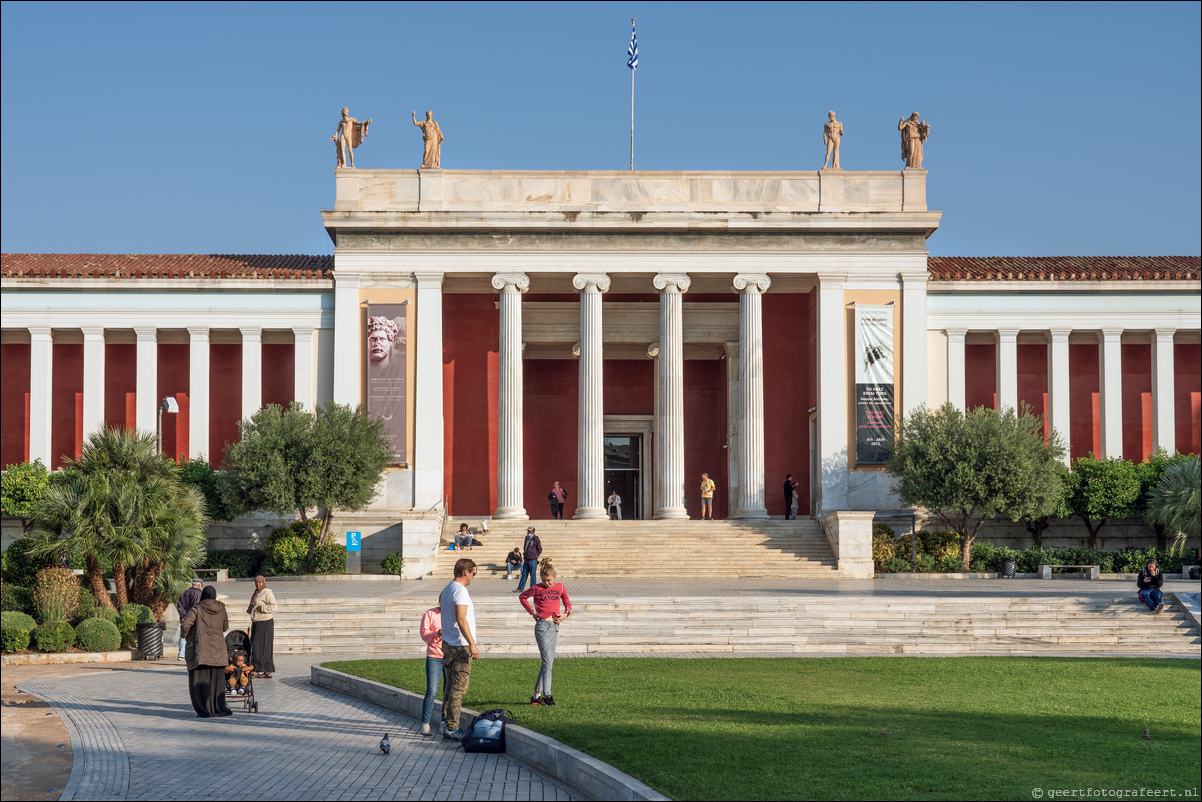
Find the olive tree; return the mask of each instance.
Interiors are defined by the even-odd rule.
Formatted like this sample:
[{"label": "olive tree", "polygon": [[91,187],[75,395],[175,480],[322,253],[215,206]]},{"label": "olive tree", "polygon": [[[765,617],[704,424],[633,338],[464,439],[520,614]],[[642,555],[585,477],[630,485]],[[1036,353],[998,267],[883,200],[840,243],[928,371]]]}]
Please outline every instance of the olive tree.
[{"label": "olive tree", "polygon": [[1001,515],[1016,520],[1029,520],[1052,515],[1063,495],[1062,482],[1064,445],[1056,431],[1045,442],[1042,416],[1032,415],[1026,405],[1020,414],[1009,408],[1000,413],[983,407],[965,413],[949,403],[934,410],[920,407],[904,418],[891,448],[886,467],[894,482],[894,489],[907,505],[925,508],[959,536],[964,570],[969,570],[972,544],[985,520]]},{"label": "olive tree", "polygon": [[1139,472],[1132,462],[1118,457],[1106,458],[1096,458],[1091,453],[1088,457],[1080,458],[1072,466],[1072,490],[1068,502],[1071,512],[1082,519],[1089,534],[1089,547],[1097,550],[1099,532],[1105,524],[1112,520],[1130,517],[1135,514],[1141,487]]},{"label": "olive tree", "polygon": [[50,477],[44,464],[39,459],[34,461],[8,465],[0,479],[0,510],[3,514],[20,520],[24,535],[28,536],[36,508],[48,497],[50,486]]}]

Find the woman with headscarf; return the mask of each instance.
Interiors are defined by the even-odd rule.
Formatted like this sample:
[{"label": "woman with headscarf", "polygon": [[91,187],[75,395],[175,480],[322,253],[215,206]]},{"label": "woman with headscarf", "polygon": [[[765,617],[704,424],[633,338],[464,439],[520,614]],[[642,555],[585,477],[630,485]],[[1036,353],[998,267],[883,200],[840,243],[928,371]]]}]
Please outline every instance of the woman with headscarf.
[{"label": "woman with headscarf", "polygon": [[228,626],[228,615],[224,604],[217,600],[216,588],[210,585],[203,589],[200,602],[188,612],[181,624],[181,636],[186,638],[186,663],[188,670],[189,694],[197,716],[203,718],[228,716],[233,715],[225,701],[226,680],[224,672],[228,662],[224,633]]},{"label": "woman with headscarf", "polygon": [[251,617],[251,656],[257,672],[255,676],[270,678],[276,669],[274,665],[274,614],[277,609],[277,604],[273,591],[267,587],[265,578],[260,575],[255,578],[255,591],[246,610]]}]

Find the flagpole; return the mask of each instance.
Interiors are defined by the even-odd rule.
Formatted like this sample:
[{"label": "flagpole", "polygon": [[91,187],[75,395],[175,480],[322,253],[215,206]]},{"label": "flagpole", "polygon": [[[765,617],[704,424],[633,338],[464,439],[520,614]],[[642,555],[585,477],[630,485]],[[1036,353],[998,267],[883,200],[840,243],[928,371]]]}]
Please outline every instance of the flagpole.
[{"label": "flagpole", "polygon": [[[634,134],[634,89],[635,69],[631,68],[631,118],[630,141],[630,163],[629,170],[634,171],[633,156]],[[632,36],[636,19],[632,18]]]}]

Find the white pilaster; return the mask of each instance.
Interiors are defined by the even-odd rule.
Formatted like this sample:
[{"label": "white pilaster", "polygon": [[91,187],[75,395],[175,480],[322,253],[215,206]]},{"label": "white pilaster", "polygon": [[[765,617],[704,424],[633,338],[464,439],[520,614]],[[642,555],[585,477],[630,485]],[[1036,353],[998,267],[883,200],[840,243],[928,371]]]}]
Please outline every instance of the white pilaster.
[{"label": "white pilaster", "polygon": [[83,405],[82,416],[83,434],[85,441],[95,433],[104,425],[105,381],[105,336],[103,327],[91,327],[82,329],[84,339],[83,356]]},{"label": "white pilaster", "polygon": [[819,274],[818,301],[818,420],[821,497],[818,501],[824,514],[846,509],[848,476],[848,436],[846,326],[844,295],[845,275]]},{"label": "white pilaster", "polygon": [[1017,340],[1018,330],[1009,329],[997,331],[997,353],[995,362],[997,395],[998,401],[997,407],[999,412],[1007,407],[1018,411],[1017,360]]},{"label": "white pilaster", "polygon": [[739,371],[739,342],[727,342],[723,345],[727,364],[727,446],[729,499],[736,500],[739,496],[740,478],[739,463],[739,421],[742,401]]},{"label": "white pilaster", "polygon": [[687,274],[657,274],[652,283],[660,293],[660,329],[659,384],[660,406],[656,429],[660,444],[659,461],[656,466],[657,491],[655,519],[687,519],[688,515],[684,505],[685,491],[683,373],[683,330],[682,297],[692,283]]},{"label": "white pilaster", "polygon": [[919,274],[902,273],[902,358],[901,362],[902,404],[903,415],[928,402],[927,282],[928,276],[925,270]]},{"label": "white pilaster", "polygon": [[580,519],[607,519],[604,491],[604,442],[602,308],[602,294],[610,288],[610,278],[604,274],[577,274],[573,280],[573,286],[580,291],[580,336],[578,426],[578,491],[579,503],[573,517]]},{"label": "white pilaster", "polygon": [[947,353],[948,401],[963,412],[966,402],[966,366],[965,343],[966,330],[952,330],[946,330],[947,338]]},{"label": "white pilaster", "polygon": [[1064,462],[1069,465],[1071,452],[1070,431],[1070,393],[1069,343],[1070,329],[1054,329],[1049,332],[1048,380],[1050,421],[1051,429],[1059,433],[1065,446]]},{"label": "white pilaster", "polygon": [[[210,420],[210,376],[211,372],[210,351],[210,333],[207,327],[189,328],[189,446],[190,456],[209,460]],[[224,455],[213,455],[212,462],[220,463]]]},{"label": "white pilaster", "polygon": [[249,419],[262,408],[262,328],[245,327],[241,328],[242,340],[242,419]]},{"label": "white pilaster", "polygon": [[417,295],[415,440],[414,445],[414,510],[435,509],[444,501],[443,345],[442,273],[416,273]]},{"label": "white pilaster", "polygon": [[29,458],[30,462],[40,459],[48,469],[59,467],[56,460],[52,460],[52,388],[53,366],[53,341],[52,330],[48,327],[29,328],[31,342],[30,357]]},{"label": "white pilaster", "polygon": [[339,404],[355,406],[361,403],[361,367],[362,362],[360,342],[362,325],[359,298],[360,274],[339,269],[334,270],[334,348],[333,371],[333,401]]},{"label": "white pilaster", "polygon": [[314,409],[314,328],[293,328],[294,342],[294,387],[293,400],[308,410]]},{"label": "white pilaster", "polygon": [[1154,333],[1152,361],[1153,426],[1153,443],[1155,449],[1163,449],[1171,457],[1175,452],[1175,370],[1174,339],[1175,329],[1156,329]]},{"label": "white pilaster", "polygon": [[1104,329],[1100,336],[1100,373],[1099,380],[1101,416],[1101,456],[1110,457],[1122,457],[1122,400],[1121,329]]},{"label": "white pilaster", "polygon": [[143,433],[153,433],[157,431],[157,411],[160,401],[157,394],[157,330],[152,327],[147,328],[135,328],[136,340],[136,428]]},{"label": "white pilaster", "polygon": [[660,347],[658,341],[647,346],[647,357],[653,360],[653,407],[652,430],[652,463],[653,467],[652,484],[652,498],[644,500],[644,510],[650,510],[653,515],[662,495],[660,484],[661,477],[659,467],[662,459],[660,434],[658,428],[661,417],[660,380],[661,364],[659,359],[660,353]]},{"label": "white pilaster", "polygon": [[739,274],[733,280],[734,289],[740,293],[739,342],[740,398],[737,447],[739,463],[739,494],[732,518],[768,518],[765,503],[765,486],[763,364],[762,295],[770,286],[771,282],[767,274]]},{"label": "white pilaster", "polygon": [[499,368],[498,486],[497,491],[498,505],[493,518],[524,519],[528,517],[524,508],[523,388],[521,294],[529,289],[529,277],[523,273],[494,274],[491,281],[493,288],[501,291],[500,307]]}]

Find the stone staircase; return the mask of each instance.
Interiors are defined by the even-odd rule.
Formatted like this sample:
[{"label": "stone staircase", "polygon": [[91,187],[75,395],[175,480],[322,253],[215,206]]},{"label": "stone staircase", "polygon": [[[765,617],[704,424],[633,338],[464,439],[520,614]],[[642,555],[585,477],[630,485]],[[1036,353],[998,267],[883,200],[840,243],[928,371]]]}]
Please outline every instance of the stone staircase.
[{"label": "stone staircase", "polygon": [[[786,653],[799,655],[982,654],[1017,655],[1079,655],[1102,654],[1142,655],[1199,654],[1199,630],[1180,604],[1168,596],[1164,613],[1152,616],[1131,594],[1099,597],[983,598],[842,595],[810,596],[747,596],[663,598],[577,599],[571,621],[561,629],[558,650],[562,656],[593,654]],[[430,598],[406,598],[285,600],[276,615],[276,653],[383,654],[419,657],[424,651],[417,626],[441,585],[431,584]],[[536,655],[532,622],[514,596],[476,596],[478,639],[487,655]],[[246,627],[246,614],[230,609],[231,627]]]},{"label": "stone staircase", "polygon": [[[504,574],[505,557],[513,547],[523,544],[526,526],[534,525],[543,546],[543,558],[552,558],[560,578],[661,576],[668,566],[675,577],[743,577],[839,578],[840,574],[829,544],[816,521],[772,519],[757,521],[667,521],[645,520],[620,521],[489,521],[489,533],[478,532],[479,521],[449,518],[444,530],[436,576],[451,578],[455,561],[466,556],[477,562],[479,578]],[[469,551],[447,550],[460,523],[469,523],[482,545]]]}]

